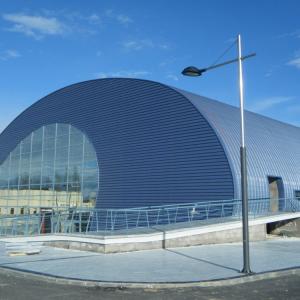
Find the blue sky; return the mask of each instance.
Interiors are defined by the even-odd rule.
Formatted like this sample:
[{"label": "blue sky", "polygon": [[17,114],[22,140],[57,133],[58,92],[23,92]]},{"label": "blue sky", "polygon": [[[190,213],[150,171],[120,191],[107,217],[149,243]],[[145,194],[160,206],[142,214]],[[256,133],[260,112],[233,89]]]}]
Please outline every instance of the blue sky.
[{"label": "blue sky", "polygon": [[[190,65],[204,67],[213,63],[233,42],[238,33],[242,34],[244,55],[254,51],[258,54],[244,63],[245,81],[245,101],[248,109],[300,127],[300,1],[294,0],[279,1],[273,0],[236,1],[232,0],[189,0],[181,1],[161,0],[143,1],[139,0],[81,1],[17,1],[0,1],[0,28],[1,32],[0,47],[0,98],[1,104],[0,132],[4,129],[13,119],[27,107],[42,97],[55,90],[73,83],[91,79],[109,77],[129,77],[142,78],[161,82],[238,106],[237,68],[234,64],[206,73],[200,78],[183,77],[180,73],[183,68]],[[236,54],[236,48],[232,47],[223,60],[234,58]]]}]

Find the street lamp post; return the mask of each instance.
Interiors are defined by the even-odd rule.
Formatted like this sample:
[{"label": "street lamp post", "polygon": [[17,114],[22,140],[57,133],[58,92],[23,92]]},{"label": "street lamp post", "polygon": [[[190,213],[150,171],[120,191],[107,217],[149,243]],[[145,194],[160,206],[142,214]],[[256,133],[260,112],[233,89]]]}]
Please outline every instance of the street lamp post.
[{"label": "street lamp post", "polygon": [[250,268],[249,245],[249,233],[248,210],[248,202],[247,179],[247,164],[246,153],[245,138],[244,115],[244,101],[243,80],[243,76],[242,61],[248,58],[255,56],[255,53],[242,57],[241,41],[241,37],[239,33],[236,40],[238,53],[238,58],[231,60],[205,68],[201,69],[192,66],[185,68],[182,72],[183,75],[188,76],[201,76],[205,72],[212,69],[236,62],[238,62],[239,80],[239,87],[240,109],[240,117],[241,137],[240,154],[241,176],[241,185],[242,207],[243,238],[243,268],[240,272],[247,274],[251,274],[252,272]]}]

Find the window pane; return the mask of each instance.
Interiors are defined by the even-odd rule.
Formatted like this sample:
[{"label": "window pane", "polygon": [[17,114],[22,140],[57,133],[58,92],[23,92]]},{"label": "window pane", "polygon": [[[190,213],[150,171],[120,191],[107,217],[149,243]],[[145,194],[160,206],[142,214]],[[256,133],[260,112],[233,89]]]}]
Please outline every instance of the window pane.
[{"label": "window pane", "polygon": [[20,144],[17,145],[17,146],[11,153],[12,156],[19,156],[20,154]]},{"label": "window pane", "polygon": [[32,152],[31,155],[31,164],[41,164],[42,154],[41,152]]},{"label": "window pane", "polygon": [[77,165],[70,165],[69,168],[69,181],[76,181],[76,182],[81,180],[81,167]]},{"label": "window pane", "polygon": [[28,164],[29,164],[30,160],[30,156],[31,156],[30,152],[26,153],[22,153],[21,158],[21,165]]},{"label": "window pane", "polygon": [[57,136],[65,135],[68,136],[69,134],[69,125],[67,124],[57,124]]},{"label": "window pane", "polygon": [[22,143],[21,148],[21,154],[25,153],[29,153],[31,150],[31,142],[29,141],[30,142],[26,142]]},{"label": "window pane", "polygon": [[95,152],[92,145],[88,142],[85,144],[84,153],[85,157],[95,157]]},{"label": "window pane", "polygon": [[70,163],[79,163],[79,162],[81,163],[83,158],[82,147],[74,146],[75,147],[71,147],[70,150],[69,159]]},{"label": "window pane", "polygon": [[69,138],[66,134],[65,136],[58,136],[56,141],[56,145],[57,149],[64,147],[68,147],[69,143]]},{"label": "window pane", "polygon": [[54,164],[54,156],[55,152],[54,149],[48,149],[44,151],[43,156],[43,162],[49,162],[50,164]]},{"label": "window pane", "polygon": [[28,182],[27,184],[25,184],[25,180],[22,185],[19,185],[19,190],[28,190],[29,188]]},{"label": "window pane", "polygon": [[9,185],[10,187],[15,186],[17,186],[19,181],[19,180],[18,176],[14,176],[10,178],[9,181]]},{"label": "window pane", "polygon": [[35,167],[31,166],[30,175],[30,183],[33,184],[39,184],[41,180],[41,168],[39,167]]},{"label": "window pane", "polygon": [[30,190],[40,190],[40,184],[30,184]]},{"label": "window pane", "polygon": [[32,151],[39,152],[43,151],[42,150],[42,138],[41,136],[33,135],[32,146]]},{"label": "window pane", "polygon": [[69,182],[68,185],[68,191],[80,192],[81,190],[81,184],[78,180],[78,182]]},{"label": "window pane", "polygon": [[45,139],[52,138],[56,137],[55,136],[56,126],[56,124],[53,124],[45,126],[44,131],[44,135]]},{"label": "window pane", "polygon": [[83,175],[83,179],[84,183],[87,181],[96,182],[96,180],[98,176],[98,170],[96,169],[85,169]]},{"label": "window pane", "polygon": [[68,160],[68,148],[59,148],[61,149],[57,149],[56,154],[56,161],[60,161],[67,162]]},{"label": "window pane", "polygon": [[83,134],[77,130],[76,131],[72,130],[71,129],[70,140],[70,145],[73,146],[78,145],[82,145],[83,143]]},{"label": "window pane", "polygon": [[85,160],[84,163],[84,169],[92,169],[90,168],[94,169],[98,169],[97,162],[96,160]]},{"label": "window pane", "polygon": [[66,168],[62,168],[60,169],[55,169],[55,183],[62,183],[67,182],[67,170]]},{"label": "window pane", "polygon": [[47,138],[49,139],[45,139],[44,142],[44,149],[46,150],[50,149],[54,149],[55,147],[55,138]]},{"label": "window pane", "polygon": [[23,172],[22,175],[21,174],[19,181],[20,179],[19,184],[22,185],[28,185],[29,183],[29,173],[27,172]]}]

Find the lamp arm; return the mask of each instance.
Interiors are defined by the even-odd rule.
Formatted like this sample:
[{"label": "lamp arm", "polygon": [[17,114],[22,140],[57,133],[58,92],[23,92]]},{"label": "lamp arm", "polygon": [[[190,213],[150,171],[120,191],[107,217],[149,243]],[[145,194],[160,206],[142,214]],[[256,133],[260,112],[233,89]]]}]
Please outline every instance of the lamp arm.
[{"label": "lamp arm", "polygon": [[[231,59],[233,60],[226,61],[222,63],[218,64],[202,69],[200,69],[201,72],[205,72],[205,71],[213,69],[229,64],[236,62],[240,61],[239,60],[239,58],[235,58],[237,59]],[[244,60],[248,58],[254,57],[256,54],[257,53],[252,53],[248,55],[242,57],[241,59]]]}]

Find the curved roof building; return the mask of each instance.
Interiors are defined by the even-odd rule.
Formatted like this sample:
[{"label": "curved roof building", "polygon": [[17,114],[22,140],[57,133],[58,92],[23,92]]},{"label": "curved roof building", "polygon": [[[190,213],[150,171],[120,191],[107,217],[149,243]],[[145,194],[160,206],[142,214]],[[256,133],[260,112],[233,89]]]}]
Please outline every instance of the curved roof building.
[{"label": "curved roof building", "polygon": [[[77,194],[76,205],[87,205],[99,208],[113,208],[136,207],[240,198],[239,127],[239,112],[238,108],[161,84],[147,80],[113,78],[87,81],[65,87],[39,100],[18,116],[0,135],[0,188],[2,194],[29,195],[36,197],[50,197],[49,193],[55,191],[56,195],[49,206],[60,205],[60,194],[73,203]],[[246,111],[246,140],[248,159],[249,198],[291,197],[300,190],[300,155],[299,128]],[[40,203],[36,206],[48,206]],[[68,200],[64,200],[65,206]]]}]

